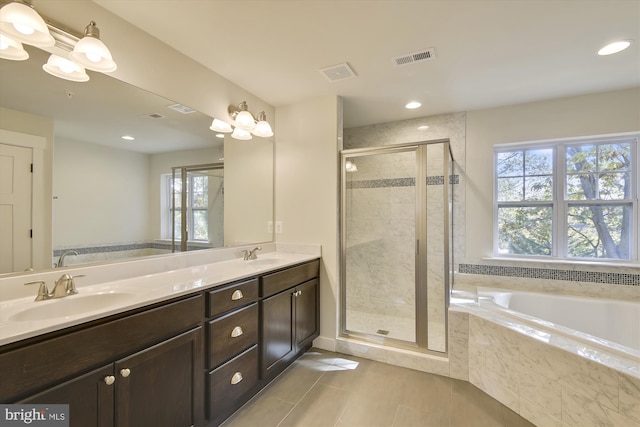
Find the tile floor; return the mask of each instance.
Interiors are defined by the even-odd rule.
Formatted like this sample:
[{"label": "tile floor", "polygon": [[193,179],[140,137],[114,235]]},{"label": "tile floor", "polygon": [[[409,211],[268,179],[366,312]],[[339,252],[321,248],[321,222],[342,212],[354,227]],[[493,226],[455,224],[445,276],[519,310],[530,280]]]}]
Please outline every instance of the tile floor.
[{"label": "tile floor", "polygon": [[347,355],[312,349],[298,360],[259,394],[224,423],[223,427],[283,426],[356,427],[373,427],[377,426],[406,427],[534,427],[530,423],[468,382],[461,381]]}]

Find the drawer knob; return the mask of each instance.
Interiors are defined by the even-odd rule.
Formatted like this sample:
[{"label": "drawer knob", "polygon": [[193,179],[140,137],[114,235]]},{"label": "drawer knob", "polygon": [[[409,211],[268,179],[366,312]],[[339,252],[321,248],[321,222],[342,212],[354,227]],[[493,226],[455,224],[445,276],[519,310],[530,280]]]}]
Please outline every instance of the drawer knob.
[{"label": "drawer knob", "polygon": [[241,336],[244,333],[242,328],[240,327],[242,326],[237,326],[232,330],[231,335],[231,337],[234,338]]},{"label": "drawer knob", "polygon": [[104,377],[104,382],[108,385],[112,385],[115,381],[115,376],[111,375]]},{"label": "drawer knob", "polygon": [[230,298],[234,301],[242,299],[244,296],[241,290],[235,290]]},{"label": "drawer knob", "polygon": [[126,378],[127,377],[129,376],[131,372],[130,369],[126,368],[125,368],[120,371],[121,376]]},{"label": "drawer knob", "polygon": [[241,372],[235,372],[231,379],[231,384],[234,385],[240,383],[243,379]]}]

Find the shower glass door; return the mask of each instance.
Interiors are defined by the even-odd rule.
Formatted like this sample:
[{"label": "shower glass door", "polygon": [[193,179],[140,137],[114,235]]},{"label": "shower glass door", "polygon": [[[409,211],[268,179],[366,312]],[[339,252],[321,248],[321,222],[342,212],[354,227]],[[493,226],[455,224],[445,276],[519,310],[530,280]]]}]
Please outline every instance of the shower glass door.
[{"label": "shower glass door", "polygon": [[371,150],[351,155],[344,160],[343,195],[343,264],[344,283],[343,328],[352,335],[363,334],[380,341],[397,340],[409,343],[417,343],[416,324],[417,319],[416,298],[416,210],[418,196],[416,191],[418,147]]},{"label": "shower glass door", "polygon": [[446,328],[450,270],[450,240],[452,183],[450,177],[451,158],[448,139],[400,146],[346,150],[342,151],[341,250],[341,335],[392,346],[410,348],[441,354],[447,351]]}]

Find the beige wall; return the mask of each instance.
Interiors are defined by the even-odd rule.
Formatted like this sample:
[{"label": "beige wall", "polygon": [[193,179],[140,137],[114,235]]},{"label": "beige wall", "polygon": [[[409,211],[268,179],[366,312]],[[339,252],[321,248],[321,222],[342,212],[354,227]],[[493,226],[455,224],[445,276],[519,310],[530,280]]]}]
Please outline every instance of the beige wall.
[{"label": "beige wall", "polygon": [[275,220],[283,222],[283,234],[276,234],[276,242],[295,243],[313,243],[322,245],[322,258],[320,282],[321,326],[320,330],[321,338],[333,343],[337,330],[337,300],[338,296],[337,277],[337,239],[338,207],[337,203],[339,118],[340,110],[339,99],[333,95],[310,100],[293,105],[277,108],[276,119],[281,125],[276,140],[275,193]]},{"label": "beige wall", "polygon": [[493,145],[497,144],[616,133],[636,131],[640,131],[640,87],[624,90],[550,100],[490,109],[467,111],[466,150],[466,203],[466,262],[474,262],[483,257],[491,257],[493,249]]}]

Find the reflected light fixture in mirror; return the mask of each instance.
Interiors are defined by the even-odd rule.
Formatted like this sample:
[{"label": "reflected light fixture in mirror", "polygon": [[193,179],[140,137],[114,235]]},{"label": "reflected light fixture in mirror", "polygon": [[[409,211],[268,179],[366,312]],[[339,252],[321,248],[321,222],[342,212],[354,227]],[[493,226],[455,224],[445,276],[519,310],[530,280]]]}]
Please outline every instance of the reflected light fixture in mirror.
[{"label": "reflected light fixture in mirror", "polygon": [[16,1],[4,5],[0,10],[0,31],[18,41],[27,44],[38,47],[49,47],[54,46],[55,41],[48,28],[44,20],[32,6],[26,3]]},{"label": "reflected light fixture in mirror", "polygon": [[274,135],[271,126],[268,122],[264,111],[260,112],[257,119],[248,111],[248,107],[245,100],[236,107],[232,105],[228,107],[229,116],[234,120],[235,128],[227,122],[218,119],[214,119],[210,128],[212,131],[227,133],[232,132],[231,135],[234,139],[244,140],[248,140],[252,139],[252,134],[259,137],[270,137]]},{"label": "reflected light fixture in mirror", "polygon": [[43,65],[43,70],[54,76],[67,80],[78,82],[85,82],[89,80],[89,77],[83,67],[74,62],[54,54],[52,54],[49,58],[46,64]]}]

